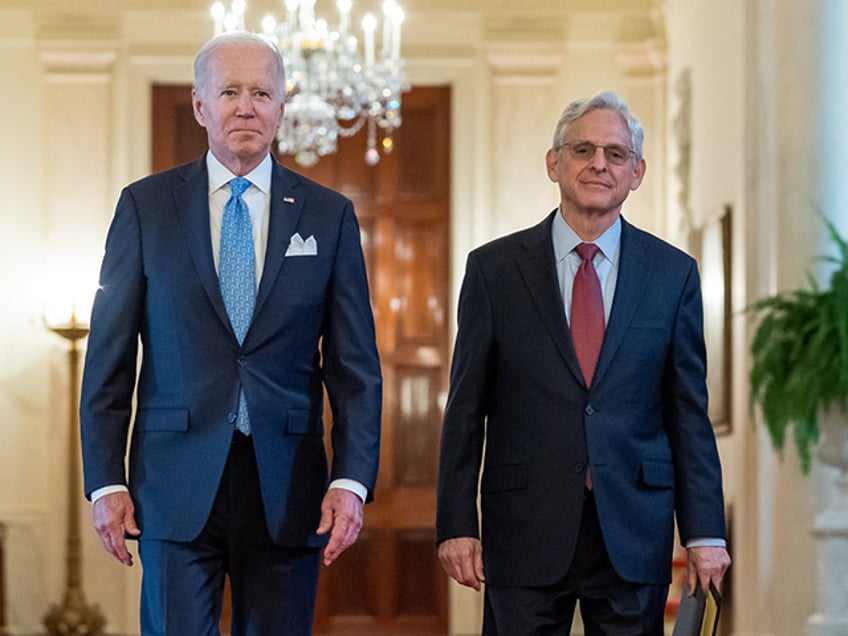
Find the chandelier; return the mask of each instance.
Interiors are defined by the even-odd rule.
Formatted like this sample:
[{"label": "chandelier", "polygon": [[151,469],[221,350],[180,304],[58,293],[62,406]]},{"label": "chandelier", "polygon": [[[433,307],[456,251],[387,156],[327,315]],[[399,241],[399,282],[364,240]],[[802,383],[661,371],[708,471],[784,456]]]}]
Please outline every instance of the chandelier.
[{"label": "chandelier", "polygon": [[[315,0],[285,0],[286,20],[278,22],[271,14],[262,20],[262,35],[276,43],[281,52],[287,73],[285,118],[276,136],[280,152],[294,156],[298,164],[308,167],[316,164],[321,157],[336,152],[338,137],[350,137],[367,128],[366,164],[373,166],[379,163],[378,130],[382,131],[381,145],[384,153],[390,153],[393,147],[392,133],[401,125],[401,94],[409,89],[400,52],[401,34],[404,12],[395,0],[384,0],[379,54],[375,49],[378,19],[369,12],[362,20],[362,47],[350,28],[352,0],[337,0],[338,26],[330,27],[327,21],[315,16]],[[228,10],[222,2],[215,2],[211,9],[216,35],[231,31],[244,31],[245,0],[234,0]]]}]

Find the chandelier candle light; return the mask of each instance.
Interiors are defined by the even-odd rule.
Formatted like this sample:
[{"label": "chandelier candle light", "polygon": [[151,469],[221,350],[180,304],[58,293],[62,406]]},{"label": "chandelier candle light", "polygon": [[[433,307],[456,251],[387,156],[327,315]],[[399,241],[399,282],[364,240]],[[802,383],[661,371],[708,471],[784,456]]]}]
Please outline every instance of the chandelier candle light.
[{"label": "chandelier candle light", "polygon": [[[336,152],[338,137],[350,137],[367,127],[366,163],[372,167],[380,161],[377,140],[378,128],[383,130],[382,148],[385,153],[392,152],[392,132],[401,125],[401,94],[409,89],[401,56],[401,28],[405,14],[395,0],[384,0],[379,56],[376,51],[378,18],[369,12],[362,19],[362,47],[350,28],[352,0],[337,0],[338,26],[330,27],[327,21],[315,16],[315,0],[285,0],[286,20],[280,21],[270,14],[262,20],[262,35],[277,44],[283,57],[287,74],[285,119],[277,134],[280,152],[294,156],[297,163],[307,167],[315,165],[321,157]],[[228,10],[222,2],[216,2],[211,9],[216,35],[233,31],[244,31],[245,0],[234,0]]]}]

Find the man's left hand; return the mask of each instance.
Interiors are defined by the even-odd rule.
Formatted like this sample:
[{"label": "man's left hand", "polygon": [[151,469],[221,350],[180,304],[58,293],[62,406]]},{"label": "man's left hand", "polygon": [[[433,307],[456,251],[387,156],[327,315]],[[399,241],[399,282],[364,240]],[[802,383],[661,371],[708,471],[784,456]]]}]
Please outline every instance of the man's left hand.
[{"label": "man's left hand", "polygon": [[362,526],[363,512],[363,502],[357,495],[350,491],[340,488],[331,488],[327,492],[323,500],[321,508],[322,514],[319,526],[316,532],[321,535],[330,532],[329,542],[323,552],[323,560],[325,565],[329,566],[340,554],[354,543]]},{"label": "man's left hand", "polygon": [[725,547],[701,546],[687,549],[688,557],[687,588],[689,596],[695,593],[696,585],[700,585],[708,594],[711,581],[717,590],[721,590],[721,584],[724,573],[731,564],[731,560],[728,552]]}]

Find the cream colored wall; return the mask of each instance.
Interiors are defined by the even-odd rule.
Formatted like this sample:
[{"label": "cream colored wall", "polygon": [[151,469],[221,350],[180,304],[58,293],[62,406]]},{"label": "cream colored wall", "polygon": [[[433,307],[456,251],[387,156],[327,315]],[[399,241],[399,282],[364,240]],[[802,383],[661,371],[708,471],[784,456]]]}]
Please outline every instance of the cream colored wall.
[{"label": "cream colored wall", "polygon": [[[0,497],[0,518],[8,527],[9,626],[13,634],[36,630],[49,603],[60,601],[64,583],[65,476],[67,468],[68,416],[65,344],[39,324],[44,312],[56,317],[69,307],[72,281],[85,281],[83,296],[91,293],[107,224],[121,185],[146,173],[150,155],[149,89],[152,82],[188,82],[193,51],[209,33],[204,7],[196,2],[185,12],[168,3],[128,4],[127,10],[92,12],[84,2],[71,16],[61,2],[0,2],[0,59],[12,99],[3,103],[4,176],[7,205],[4,209],[2,288],[7,297],[21,299],[0,316],[4,342],[0,402],[12,425],[0,429],[4,458]],[[555,4],[532,11],[532,3],[521,3],[521,24],[516,24],[507,2],[505,12],[427,10],[423,2],[408,12],[407,42],[410,80],[414,83],[450,83],[453,89],[453,262],[454,298],[460,281],[467,251],[489,238],[536,222],[557,204],[556,191],[545,176],[543,159],[558,113],[569,99],[610,87],[621,91],[644,121],[655,155],[661,155],[662,68],[650,19],[642,18],[644,33],[611,38],[605,33],[611,22],[628,17],[589,12],[568,16]],[[84,586],[90,601],[100,603],[113,631],[135,632],[139,568],[124,570],[103,554],[89,526],[88,504],[77,500],[83,521]],[[652,230],[662,216],[659,177],[647,182],[628,209],[628,217]],[[479,621],[479,597],[452,595],[452,631],[473,633]]]},{"label": "cream colored wall", "polygon": [[[816,32],[799,30],[811,16],[794,5],[680,0],[667,3],[668,83],[661,73],[666,54],[655,33],[625,42],[603,37],[608,16],[539,18],[510,31],[478,12],[418,14],[420,27],[409,16],[409,72],[413,83],[450,83],[453,88],[453,281],[455,298],[467,251],[488,238],[534,223],[556,203],[556,192],[544,175],[542,159],[560,108],[572,97],[612,86],[624,94],[647,128],[649,180],[627,205],[626,215],[639,224],[678,241],[680,223],[669,188],[674,177],[664,165],[669,131],[665,104],[674,101],[669,85],[683,68],[691,68],[693,81],[692,210],[698,223],[724,202],[734,207],[734,308],[740,309],[757,295],[798,282],[797,266],[816,252],[808,215],[795,212],[815,199],[814,156],[805,155],[805,141],[819,134],[806,118],[804,93],[784,90],[804,82],[811,60],[797,54],[813,48]],[[103,234],[120,184],[145,173],[149,160],[149,86],[152,81],[188,82],[191,53],[206,33],[199,11],[186,20],[160,7],[161,19],[139,10],[118,17],[105,37],[94,42],[43,24],[44,15],[1,7],[0,63],[4,67],[8,99],[2,101],[0,173],[6,202],[0,239],[0,288],[10,301],[0,316],[0,403],[8,423],[0,429],[0,518],[8,527],[9,622],[14,634],[36,630],[48,603],[58,601],[63,586],[65,448],[68,441],[64,345],[38,323],[44,308],[40,284],[45,272],[60,278],[75,263],[90,272],[101,251]],[[804,521],[819,506],[821,473],[802,481],[792,452],[782,464],[748,418],[745,376],[747,325],[741,316],[734,319],[734,433],[720,441],[729,501],[735,508],[734,601],[738,634],[799,634],[813,606],[812,544]],[[90,531],[85,534],[85,589],[105,610],[113,630],[135,631],[138,570],[124,571],[102,554]],[[480,617],[477,595],[455,592],[451,598],[453,632],[473,633]],[[786,236],[805,236],[799,250]],[[185,27],[190,37],[169,31]],[[795,43],[785,53],[780,43]],[[86,523],[88,505],[80,503]]]},{"label": "cream colored wall", "polygon": [[[848,66],[844,37],[848,24],[846,4],[827,0],[813,0],[803,3],[753,3],[748,12],[750,43],[748,50],[748,112],[750,156],[748,162],[748,252],[757,256],[748,279],[752,298],[805,284],[807,270],[819,275],[813,258],[825,250],[824,229],[816,217],[815,208],[823,206],[844,232],[848,227],[848,191],[845,184],[846,124],[844,114],[848,104],[843,79]],[[757,500],[760,504],[755,532],[744,535],[757,549],[757,558],[748,578],[758,591],[757,606],[763,613],[749,616],[742,627],[765,633],[784,634],[802,633],[806,617],[816,609],[817,590],[814,545],[809,531],[814,513],[820,511],[833,492],[833,470],[816,465],[810,477],[800,478],[793,448],[781,464],[765,442],[759,442],[764,451],[757,466]]]},{"label": "cream colored wall", "polygon": [[49,579],[48,560],[53,546],[50,529],[51,517],[47,499],[56,450],[65,427],[62,409],[52,407],[47,397],[49,387],[56,382],[61,367],[52,365],[50,356],[56,344],[33,319],[31,286],[33,275],[39,270],[44,251],[47,221],[44,209],[45,197],[40,185],[43,134],[40,115],[43,109],[42,86],[33,84],[32,77],[39,73],[39,63],[30,42],[5,40],[0,47],[3,69],[14,98],[0,104],[0,130],[4,151],[0,155],[0,179],[5,200],[2,209],[4,231],[0,233],[0,288],[5,299],[0,332],[0,406],[7,420],[0,430],[0,447],[3,451],[0,485],[0,518],[7,527],[7,544],[16,546],[20,567],[10,564],[8,575],[22,574],[23,585],[10,590],[10,613],[22,608],[30,601],[46,603],[47,594],[40,584]]},{"label": "cream colored wall", "polygon": [[[828,204],[837,222],[848,224],[844,166],[837,149],[846,147],[843,79],[848,62],[843,41],[848,18],[844,3],[813,0],[809,2],[758,0],[742,3],[731,0],[668,0],[666,8],[670,86],[682,70],[689,69],[692,79],[692,120],[691,209],[695,226],[725,203],[733,206],[733,333],[733,433],[719,440],[725,475],[727,498],[733,509],[733,607],[735,634],[769,634],[791,636],[806,633],[806,619],[816,608],[816,551],[810,529],[814,513],[821,509],[831,490],[832,472],[816,465],[810,477],[802,477],[791,441],[782,462],[774,451],[759,421],[748,412],[747,349],[753,326],[741,312],[752,300],[803,284],[806,269],[816,270],[812,258],[822,249],[822,229],[815,216],[814,206]],[[669,191],[670,219],[678,223],[679,210]],[[831,113],[838,113],[826,127],[821,116],[829,100]]]}]

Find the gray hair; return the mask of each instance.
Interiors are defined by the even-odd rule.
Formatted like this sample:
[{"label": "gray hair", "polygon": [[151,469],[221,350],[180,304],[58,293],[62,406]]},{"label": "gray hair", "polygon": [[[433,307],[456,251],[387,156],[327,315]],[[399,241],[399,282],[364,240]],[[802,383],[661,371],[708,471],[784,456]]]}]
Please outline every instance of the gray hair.
[{"label": "gray hair", "polygon": [[286,75],[281,53],[275,43],[255,33],[239,32],[228,32],[216,36],[206,42],[197,54],[194,63],[194,87],[198,94],[203,95],[208,77],[208,67],[209,59],[216,50],[223,46],[254,47],[259,48],[263,47],[273,52],[277,68],[277,75],[279,82],[279,97],[284,99],[286,92]]},{"label": "gray hair", "polygon": [[566,106],[556,126],[553,141],[553,148],[558,149],[564,142],[569,125],[587,113],[599,109],[609,110],[619,113],[624,119],[629,129],[632,147],[637,159],[641,159],[644,136],[643,126],[630,114],[627,104],[619,95],[612,91],[604,91],[587,98],[576,99]]}]

